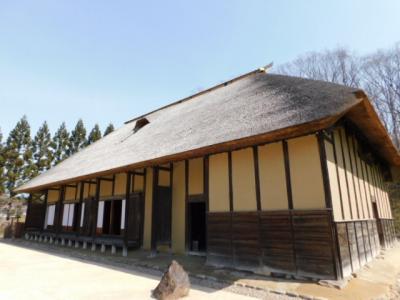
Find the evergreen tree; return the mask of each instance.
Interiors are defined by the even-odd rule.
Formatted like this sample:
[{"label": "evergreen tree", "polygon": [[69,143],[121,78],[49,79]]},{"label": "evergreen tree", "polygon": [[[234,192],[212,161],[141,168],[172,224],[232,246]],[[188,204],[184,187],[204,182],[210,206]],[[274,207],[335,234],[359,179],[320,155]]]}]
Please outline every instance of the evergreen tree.
[{"label": "evergreen tree", "polygon": [[111,122],[107,127],[104,133],[104,137],[105,136],[109,134],[115,130],[114,127],[114,126]]},{"label": "evergreen tree", "polygon": [[95,125],[91,131],[88,137],[87,145],[93,144],[93,143],[102,138],[102,134],[98,124],[95,124]]},{"label": "evergreen tree", "polygon": [[25,115],[23,116],[10,133],[6,143],[5,159],[6,175],[6,185],[9,192],[13,197],[13,189],[32,177],[34,169],[32,159],[32,149],[31,151],[32,142],[30,134],[30,126]]},{"label": "evergreen tree", "polygon": [[2,141],[3,136],[1,130],[0,131],[0,195],[4,193],[5,193],[5,183],[6,181],[4,165],[5,167],[5,149],[3,144]]},{"label": "evergreen tree", "polygon": [[52,141],[50,132],[46,120],[38,131],[34,139],[32,146],[34,162],[35,167],[34,174],[35,175],[39,174],[46,170],[50,169],[53,158],[53,154],[51,150]]},{"label": "evergreen tree", "polygon": [[74,130],[71,132],[70,141],[69,148],[70,146],[70,152],[69,152],[71,155],[77,152],[81,149],[84,148],[87,142],[86,139],[86,130],[83,123],[82,119],[80,119],[77,123]]},{"label": "evergreen tree", "polygon": [[51,147],[52,147],[52,149],[53,161],[55,165],[59,163],[65,159],[69,156],[69,152],[70,135],[66,127],[65,122],[63,122],[56,132],[53,139]]}]

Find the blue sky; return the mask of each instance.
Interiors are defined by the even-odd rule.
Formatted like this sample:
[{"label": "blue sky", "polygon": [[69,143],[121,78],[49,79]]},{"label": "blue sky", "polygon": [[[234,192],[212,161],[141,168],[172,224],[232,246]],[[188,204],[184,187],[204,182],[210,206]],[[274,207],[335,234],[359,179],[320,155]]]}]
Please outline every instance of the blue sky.
[{"label": "blue sky", "polygon": [[9,132],[22,115],[27,115],[34,132],[45,119],[53,132],[63,120],[70,130],[81,117],[89,129],[97,122],[104,128],[110,121],[119,126],[128,119],[233,77],[252,70],[273,61],[275,65],[289,61],[308,51],[316,51],[342,46],[350,48],[360,55],[382,48],[390,47],[400,39],[400,1],[339,0],[331,1],[304,0],[264,1],[249,0],[237,1],[110,1],[94,0],[71,1],[67,0],[29,1],[0,0],[0,128],[5,135]]}]

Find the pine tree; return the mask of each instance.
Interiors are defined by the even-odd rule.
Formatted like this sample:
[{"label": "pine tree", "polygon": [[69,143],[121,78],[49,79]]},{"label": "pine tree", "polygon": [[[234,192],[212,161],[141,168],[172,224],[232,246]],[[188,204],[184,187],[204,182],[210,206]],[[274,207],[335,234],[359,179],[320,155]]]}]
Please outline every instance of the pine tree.
[{"label": "pine tree", "polygon": [[32,145],[32,149],[35,167],[34,171],[34,175],[37,175],[50,168],[53,158],[53,154],[51,150],[52,141],[50,132],[46,120],[40,128],[39,128]]},{"label": "pine tree", "polygon": [[69,152],[70,135],[66,127],[65,122],[63,122],[58,129],[55,134],[51,145],[52,148],[53,162],[55,165],[59,163],[65,159],[69,156]]},{"label": "pine tree", "polygon": [[70,145],[70,152],[69,152],[71,155],[77,152],[81,149],[84,148],[87,142],[86,139],[86,130],[84,126],[83,121],[80,119],[77,123],[74,130],[71,133],[69,147]]},{"label": "pine tree", "polygon": [[6,171],[6,185],[9,193],[13,196],[13,189],[32,177],[34,169],[32,159],[32,142],[30,134],[30,126],[25,115],[23,116],[10,133],[6,143],[6,149],[5,153],[6,157],[5,163]]},{"label": "pine tree", "polygon": [[100,129],[98,124],[95,124],[95,125],[91,131],[88,137],[87,145],[93,144],[93,143],[102,138],[101,130]]},{"label": "pine tree", "polygon": [[2,134],[1,130],[0,129],[0,195],[4,194],[5,192],[5,183],[6,181],[4,165],[5,167],[5,148],[2,142],[3,135]]},{"label": "pine tree", "polygon": [[114,126],[111,122],[107,127],[105,131],[103,136],[105,136],[109,134],[115,130],[114,127]]}]

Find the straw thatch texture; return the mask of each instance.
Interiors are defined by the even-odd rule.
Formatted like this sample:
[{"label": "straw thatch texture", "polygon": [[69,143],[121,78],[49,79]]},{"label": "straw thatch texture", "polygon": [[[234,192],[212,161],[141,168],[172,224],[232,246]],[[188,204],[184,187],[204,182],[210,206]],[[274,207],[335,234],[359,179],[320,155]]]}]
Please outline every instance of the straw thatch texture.
[{"label": "straw thatch texture", "polygon": [[116,131],[76,154],[60,164],[30,181],[17,190],[26,191],[51,184],[62,182],[127,166],[208,146],[266,133],[341,114],[363,101],[355,96],[356,89],[325,82],[271,74],[260,71],[253,73],[209,91],[151,113],[145,116],[149,123],[134,133],[136,121],[129,122]]}]

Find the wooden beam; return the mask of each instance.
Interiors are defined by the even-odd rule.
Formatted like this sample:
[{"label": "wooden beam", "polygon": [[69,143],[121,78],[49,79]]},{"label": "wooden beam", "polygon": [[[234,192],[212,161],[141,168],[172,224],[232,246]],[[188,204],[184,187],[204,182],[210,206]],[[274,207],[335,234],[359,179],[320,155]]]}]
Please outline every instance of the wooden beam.
[{"label": "wooden beam", "polygon": [[41,230],[42,232],[45,228],[46,224],[46,213],[47,209],[48,195],[48,190],[46,190],[45,193],[45,199],[44,203],[45,211],[43,223]]},{"label": "wooden beam", "polygon": [[168,172],[171,171],[171,167],[157,166],[157,167],[159,170],[168,171]]},{"label": "wooden beam", "polygon": [[126,175],[127,176],[126,181],[126,188],[125,205],[125,209],[124,216],[125,214],[124,223],[124,236],[123,234],[124,246],[127,247],[128,245],[128,226],[129,210],[130,202],[131,188],[131,184],[132,180],[131,177],[132,177],[131,173],[127,172]]},{"label": "wooden beam", "polygon": [[97,181],[85,180],[81,181],[90,185],[91,184],[95,184],[96,182]]},{"label": "wooden beam", "polygon": [[284,160],[285,171],[286,185],[287,190],[288,206],[289,210],[292,210],[293,208],[293,204],[292,191],[291,182],[290,165],[290,161],[288,148],[288,144],[286,140],[282,141]]},{"label": "wooden beam", "polygon": [[114,197],[115,193],[115,186],[116,176],[114,173],[113,177],[112,188],[112,194]]},{"label": "wooden beam", "polygon": [[169,247],[171,250],[172,246],[172,210],[173,192],[173,172],[174,170],[173,163],[170,163],[170,188],[171,206],[171,220],[170,224],[171,228],[171,234],[169,243]]},{"label": "wooden beam", "polygon": [[113,178],[111,178],[99,177],[98,180],[103,181],[113,181]]},{"label": "wooden beam", "polygon": [[208,223],[209,203],[209,157],[210,156],[206,155],[203,160],[203,177],[204,191],[203,189],[205,200],[205,207],[206,211],[205,216],[205,235],[206,253],[208,253],[208,247],[207,243],[208,239]]},{"label": "wooden beam", "polygon": [[153,167],[153,180],[152,185],[153,183],[152,190],[153,188],[152,203],[152,213],[151,240],[151,250],[154,252],[158,251],[157,250],[157,241],[158,237],[157,224],[157,217],[158,217],[156,205],[155,205],[157,201],[156,200],[158,196],[158,175],[159,177],[158,167]]},{"label": "wooden beam", "polygon": [[228,153],[228,169],[229,187],[229,207],[231,213],[233,210],[233,186],[232,169],[232,153],[230,150]]},{"label": "wooden beam", "polygon": [[[144,168],[143,173],[144,171],[143,190],[143,206],[141,212],[143,215],[141,219],[140,225],[142,229],[140,233],[140,237],[141,243],[143,246],[144,232],[144,222],[145,214],[144,216],[145,210],[145,203],[146,195],[147,177],[147,172],[148,172],[147,168]],[[131,187],[132,192],[134,192],[134,184],[133,185],[132,189]],[[133,184],[134,182],[133,180]]]},{"label": "wooden beam", "polygon": [[57,215],[57,224],[56,233],[58,234],[60,233],[62,228],[63,210],[64,209],[63,205],[65,194],[65,188],[66,187],[62,186],[59,195],[59,205]]},{"label": "wooden beam", "polygon": [[73,185],[74,184],[66,184],[65,187],[67,187],[77,189],[77,184]]},{"label": "wooden beam", "polygon": [[233,244],[233,212],[234,208],[233,203],[233,187],[232,168],[232,153],[230,150],[228,153],[228,168],[229,188],[229,198],[230,218],[230,223],[229,221],[230,229],[230,238],[229,236],[230,242],[230,246],[232,261],[233,262],[234,253]]},{"label": "wooden beam", "polygon": [[326,151],[325,146],[324,137],[323,133],[318,133],[317,136],[319,149],[320,159],[320,163],[321,167],[325,199],[325,204],[326,208],[331,209],[333,205],[332,204],[332,200],[330,187],[329,176],[327,165]]},{"label": "wooden beam", "polygon": [[[79,199],[78,215],[77,228],[77,236],[80,236],[81,232],[81,228],[82,210],[83,202],[84,192],[84,188],[85,184],[82,180],[80,183],[81,185]],[[85,209],[87,209],[86,207]]]},{"label": "wooden beam", "polygon": [[97,228],[97,224],[98,210],[100,194],[100,188],[101,180],[102,179],[98,178],[96,180],[96,192],[94,202],[92,205],[94,204],[93,213],[94,211],[93,221],[92,234],[92,238],[95,239]]},{"label": "wooden beam", "polygon": [[132,171],[134,172],[128,172],[134,175],[145,176],[146,172],[145,171],[141,172],[137,171]]},{"label": "wooden beam", "polygon": [[24,224],[24,230],[27,230],[30,224],[29,225],[30,221],[30,214],[32,202],[32,193],[30,193],[28,199],[27,209],[26,216],[26,220]]},{"label": "wooden beam", "polygon": [[259,167],[259,163],[258,146],[253,146],[253,155],[254,169],[255,183],[256,197],[257,207],[257,211],[261,211],[261,207],[260,188],[260,184]]},{"label": "wooden beam", "polygon": [[190,250],[189,239],[189,195],[188,191],[189,183],[189,161],[187,160],[185,160],[185,248],[186,252]]}]

